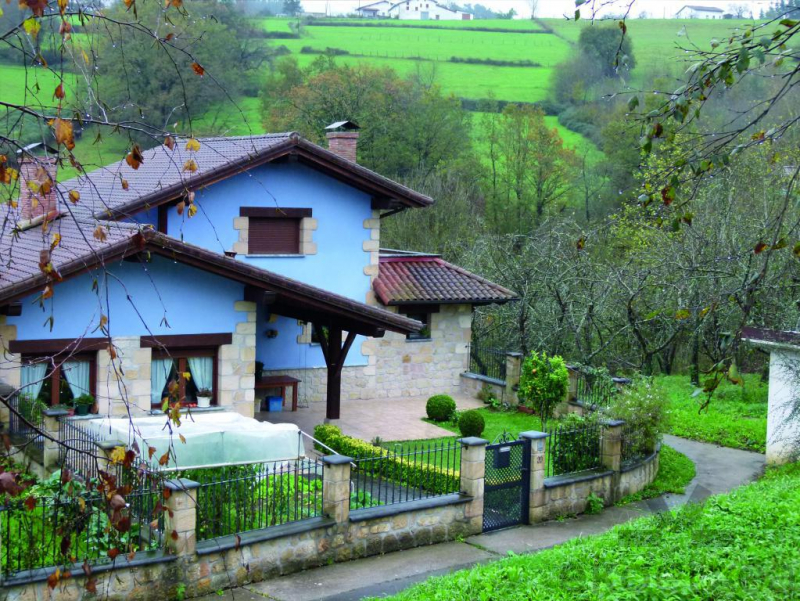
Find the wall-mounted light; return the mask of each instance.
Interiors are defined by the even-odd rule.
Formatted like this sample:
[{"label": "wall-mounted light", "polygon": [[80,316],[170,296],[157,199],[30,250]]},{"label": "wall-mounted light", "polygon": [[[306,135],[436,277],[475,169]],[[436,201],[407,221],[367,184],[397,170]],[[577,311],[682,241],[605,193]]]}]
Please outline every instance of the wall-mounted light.
[{"label": "wall-mounted light", "polygon": [[267,338],[271,338],[269,339],[276,338],[278,335],[278,330],[272,329],[268,329],[270,330],[266,330],[265,335],[266,333]]}]

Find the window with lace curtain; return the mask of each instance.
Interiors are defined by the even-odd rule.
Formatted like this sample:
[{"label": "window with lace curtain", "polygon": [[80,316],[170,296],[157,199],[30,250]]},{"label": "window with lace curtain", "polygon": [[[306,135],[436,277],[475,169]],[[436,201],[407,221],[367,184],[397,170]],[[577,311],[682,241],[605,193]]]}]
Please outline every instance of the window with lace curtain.
[{"label": "window with lace curtain", "polygon": [[178,399],[185,405],[191,406],[197,404],[197,398],[201,393],[210,392],[212,406],[217,404],[216,376],[217,354],[216,349],[182,349],[173,351],[154,348],[151,369],[151,409],[163,409],[165,398],[171,403]]},{"label": "window with lace curtain", "polygon": [[96,353],[81,353],[66,357],[52,356],[24,355],[21,373],[22,394],[51,406],[72,406],[75,398],[87,394],[95,397],[96,379]]}]

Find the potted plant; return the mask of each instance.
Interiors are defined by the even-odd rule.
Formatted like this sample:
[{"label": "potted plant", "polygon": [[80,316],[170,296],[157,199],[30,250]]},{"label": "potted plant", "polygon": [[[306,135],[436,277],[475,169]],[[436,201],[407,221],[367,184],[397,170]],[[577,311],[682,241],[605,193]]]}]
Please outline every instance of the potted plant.
[{"label": "potted plant", "polygon": [[89,394],[83,394],[74,399],[75,414],[79,416],[84,416],[89,414],[90,410],[94,404],[95,400],[93,396]]},{"label": "potted plant", "polygon": [[197,406],[200,408],[205,408],[210,407],[212,396],[212,391],[208,389],[199,389],[197,392]]}]

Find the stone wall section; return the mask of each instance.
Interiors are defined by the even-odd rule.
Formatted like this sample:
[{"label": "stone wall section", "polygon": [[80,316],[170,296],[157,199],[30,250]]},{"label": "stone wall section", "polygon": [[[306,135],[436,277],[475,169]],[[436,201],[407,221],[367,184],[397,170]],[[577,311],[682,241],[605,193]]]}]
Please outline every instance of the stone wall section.
[{"label": "stone wall section", "polygon": [[232,336],[232,344],[219,347],[218,360],[218,394],[217,405],[230,408],[247,417],[254,417],[255,384],[256,302],[237,301],[234,306],[236,311],[242,316]]},{"label": "stone wall section", "polygon": [[140,337],[112,337],[112,348],[117,357],[113,357],[108,349],[97,351],[97,370],[96,397],[99,414],[115,417],[126,417],[130,408],[131,415],[146,415],[151,410],[151,372],[152,348],[141,348]]},{"label": "stone wall section", "polygon": [[[469,344],[471,337],[471,305],[442,305],[439,312],[431,315],[431,341],[408,341],[404,335],[388,331],[383,338],[367,339],[362,342],[361,351],[367,358],[367,366],[344,366],[342,373],[342,399],[363,400],[393,398],[411,396],[430,396],[434,394],[458,394],[461,389],[461,374],[467,369]],[[324,402],[326,398],[327,368],[309,368],[308,369],[264,370],[264,375],[289,375],[302,380],[297,391],[301,402]],[[393,312],[397,312],[396,307],[389,307]]]}]

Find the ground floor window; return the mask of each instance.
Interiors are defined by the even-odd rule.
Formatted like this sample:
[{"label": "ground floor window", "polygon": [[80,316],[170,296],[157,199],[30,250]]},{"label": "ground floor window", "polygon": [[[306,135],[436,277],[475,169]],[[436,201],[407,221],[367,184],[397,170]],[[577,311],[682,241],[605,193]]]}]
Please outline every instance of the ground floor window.
[{"label": "ground floor window", "polygon": [[422,323],[423,327],[420,331],[407,334],[407,340],[431,340],[431,325],[432,313],[438,312],[439,308],[438,305],[425,305],[411,306],[402,307],[400,311],[404,316]]},{"label": "ground floor window", "polygon": [[151,370],[151,405],[153,409],[163,409],[165,399],[171,402],[179,400],[185,405],[193,406],[197,405],[202,406],[207,402],[213,405],[217,405],[216,384],[216,373],[217,355],[216,350],[205,349],[193,350],[182,349],[176,352],[162,351],[154,351]]},{"label": "ground floor window", "polygon": [[96,373],[96,355],[92,353],[72,356],[67,360],[60,360],[51,356],[24,356],[21,375],[22,394],[32,401],[36,401],[51,406],[59,405],[69,407],[75,407],[77,399],[81,399],[81,404],[89,404],[87,397],[92,397],[90,406],[94,404]]}]

